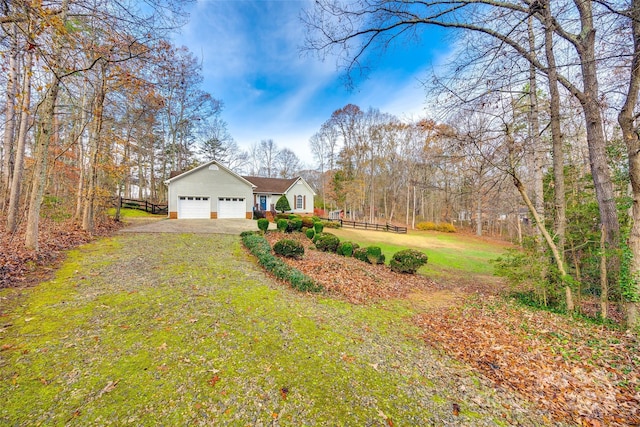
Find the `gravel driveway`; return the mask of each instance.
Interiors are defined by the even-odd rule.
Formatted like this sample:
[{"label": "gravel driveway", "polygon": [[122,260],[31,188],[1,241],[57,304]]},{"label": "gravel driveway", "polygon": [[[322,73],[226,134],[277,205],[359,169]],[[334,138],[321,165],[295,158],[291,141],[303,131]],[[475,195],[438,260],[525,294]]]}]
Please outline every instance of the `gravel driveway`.
[{"label": "gravel driveway", "polygon": [[[130,233],[187,233],[210,234],[232,234],[237,235],[246,230],[258,230],[256,222],[253,220],[241,219],[162,219],[141,224],[131,221],[131,225],[121,230],[121,232]],[[274,227],[276,225],[270,224]]]}]

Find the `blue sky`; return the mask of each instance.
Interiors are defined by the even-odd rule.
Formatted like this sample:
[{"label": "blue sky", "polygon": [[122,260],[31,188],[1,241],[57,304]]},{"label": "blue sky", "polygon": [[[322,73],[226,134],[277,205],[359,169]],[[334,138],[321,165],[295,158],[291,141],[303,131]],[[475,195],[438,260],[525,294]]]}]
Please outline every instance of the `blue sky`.
[{"label": "blue sky", "polygon": [[291,148],[302,161],[312,167],[313,159],[308,148],[308,140],[330,116],[333,111],[351,102],[364,109],[374,107],[402,118],[417,118],[425,115],[425,93],[418,80],[428,79],[430,67],[448,54],[439,34],[423,35],[420,46],[413,44],[399,46],[372,61],[373,67],[366,80],[362,81],[352,90],[347,89],[336,66],[336,59],[330,56],[323,63],[313,55],[305,55],[299,51],[306,31],[299,18],[301,10],[313,2],[305,0],[199,0],[189,8],[190,21],[174,39],[176,45],[185,45],[202,60],[205,90],[224,103],[223,119],[228,123],[230,133],[242,148],[246,149],[254,142],[272,138],[279,148]]}]

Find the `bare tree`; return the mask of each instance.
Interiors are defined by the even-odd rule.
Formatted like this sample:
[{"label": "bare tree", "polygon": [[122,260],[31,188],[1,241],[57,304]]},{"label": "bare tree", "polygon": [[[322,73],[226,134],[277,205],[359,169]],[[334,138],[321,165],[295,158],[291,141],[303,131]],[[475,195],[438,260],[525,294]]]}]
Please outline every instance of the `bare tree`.
[{"label": "bare tree", "polygon": [[296,176],[299,172],[301,168],[301,164],[300,160],[294,152],[288,148],[284,148],[277,153],[276,159],[276,163],[278,171],[277,175],[283,178],[292,178]]},{"label": "bare tree", "polygon": [[267,139],[265,140],[261,140],[257,148],[257,153],[260,163],[259,175],[267,177],[276,177],[277,158],[279,151],[276,143],[271,139]]}]

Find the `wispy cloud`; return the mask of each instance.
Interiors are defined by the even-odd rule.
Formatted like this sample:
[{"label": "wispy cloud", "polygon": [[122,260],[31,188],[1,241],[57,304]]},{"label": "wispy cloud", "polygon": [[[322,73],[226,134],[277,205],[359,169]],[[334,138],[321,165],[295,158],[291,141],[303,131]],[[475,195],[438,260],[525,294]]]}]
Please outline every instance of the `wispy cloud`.
[{"label": "wispy cloud", "polygon": [[223,117],[229,124],[229,130],[240,145],[245,147],[262,139],[272,138],[282,147],[286,146],[308,162],[312,159],[302,154],[307,150],[307,141],[333,111],[349,103],[355,103],[364,108],[375,107],[403,118],[423,116],[425,93],[418,80],[425,77],[429,57],[418,58],[402,49],[380,58],[378,70],[371,73],[368,80],[363,81],[354,92],[349,92],[341,83],[333,61],[321,62],[312,56],[301,55],[299,48],[306,32],[299,19],[301,8],[313,3],[309,0],[282,1],[236,0],[199,0],[191,9],[191,19],[175,42],[188,46],[193,53],[202,58],[206,90],[225,103]]}]

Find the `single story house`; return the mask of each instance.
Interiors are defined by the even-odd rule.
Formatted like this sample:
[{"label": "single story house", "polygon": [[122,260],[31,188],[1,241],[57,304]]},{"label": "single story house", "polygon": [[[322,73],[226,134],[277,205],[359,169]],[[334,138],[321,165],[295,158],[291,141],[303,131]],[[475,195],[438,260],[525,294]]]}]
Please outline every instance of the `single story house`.
[{"label": "single story house", "polygon": [[249,176],[243,176],[244,179],[250,182],[255,186],[253,190],[254,202],[254,209],[261,211],[274,211],[278,199],[284,194],[287,198],[291,209],[289,212],[302,214],[305,213],[313,213],[314,201],[315,192],[303,178],[299,177],[287,179],[279,178],[272,178]]},{"label": "single story house", "polygon": [[273,210],[279,197],[286,194],[293,213],[312,213],[315,193],[302,177],[288,179],[256,177],[242,177],[214,160],[190,170],[171,177],[163,183],[168,186],[168,214],[170,219],[182,219],[253,218],[253,210]]},{"label": "single story house", "polygon": [[168,214],[170,219],[196,219],[239,218],[251,219],[253,211],[253,184],[214,160],[195,168],[172,177],[164,182],[168,187]]}]

